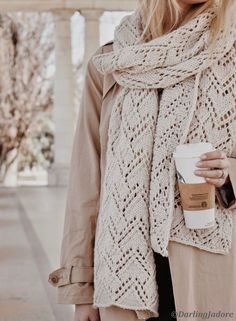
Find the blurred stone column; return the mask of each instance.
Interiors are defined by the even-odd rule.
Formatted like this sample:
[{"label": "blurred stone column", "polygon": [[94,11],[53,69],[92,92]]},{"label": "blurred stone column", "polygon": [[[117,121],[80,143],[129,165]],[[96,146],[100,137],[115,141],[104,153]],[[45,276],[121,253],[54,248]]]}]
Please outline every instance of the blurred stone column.
[{"label": "blurred stone column", "polygon": [[[1,75],[0,80],[0,92],[9,93],[11,92],[12,83],[11,74],[11,68],[10,68],[14,54],[13,51],[13,47],[11,43],[4,33],[3,29],[0,25],[0,71]],[[6,165],[1,163],[0,174],[0,184],[3,183],[3,186],[10,187],[14,187],[18,186],[18,150],[15,148],[8,152],[6,158]],[[14,121],[12,121],[12,125],[7,128],[7,134],[12,141],[16,137],[17,131],[15,127]],[[8,164],[11,164],[8,168],[7,163]],[[2,128],[6,130],[5,126]]]},{"label": "blurred stone column", "polygon": [[53,164],[48,173],[48,185],[66,185],[68,181],[69,168],[73,141],[74,128],[73,124],[74,106],[74,79],[72,61],[71,36],[71,17],[74,12],[68,11],[54,11],[55,32],[56,60],[56,66],[54,86],[54,103],[53,118],[55,126],[54,164]]},{"label": "blurred stone column", "polygon": [[103,9],[82,9],[78,11],[84,16],[85,20],[85,41],[84,60],[83,65],[85,69],[87,64],[87,63],[89,59],[92,55],[98,48],[100,45],[100,18],[103,13]]},{"label": "blurred stone column", "polygon": [[17,154],[18,152],[16,148],[14,149],[13,149],[8,153],[7,160],[9,163],[13,160],[14,160],[9,167],[4,178],[3,185],[7,187],[14,187],[18,186],[18,159]]}]

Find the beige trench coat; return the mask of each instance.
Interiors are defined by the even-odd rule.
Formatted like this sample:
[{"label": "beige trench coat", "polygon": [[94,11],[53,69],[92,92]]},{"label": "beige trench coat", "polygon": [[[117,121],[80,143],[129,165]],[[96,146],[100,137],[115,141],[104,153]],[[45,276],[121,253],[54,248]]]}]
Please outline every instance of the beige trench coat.
[{"label": "beige trench coat", "polygon": [[[48,281],[57,288],[57,302],[61,304],[84,304],[93,302],[93,254],[97,217],[99,208],[100,190],[103,180],[109,119],[114,100],[121,88],[116,82],[111,74],[104,76],[97,71],[90,59],[87,67],[82,99],[74,141],[72,157],[63,235],[61,250],[60,268],[51,272]],[[194,247],[171,241],[169,243],[169,259],[176,307],[176,311],[191,312],[198,311],[203,312],[210,311],[235,312],[234,319],[228,320],[236,320],[236,240],[235,236],[236,230],[234,230],[233,246],[230,254],[226,256],[207,252]],[[134,311],[114,307],[100,308],[101,321],[136,321],[137,317]],[[231,166],[230,177],[233,188],[233,200],[230,207],[235,213],[236,203],[234,193],[236,196],[236,159],[230,158]],[[97,54],[112,50],[112,41],[98,49]],[[217,193],[217,200],[224,206],[223,202],[225,189],[222,194]],[[201,320],[197,317],[190,318],[184,320]],[[236,227],[236,218],[234,214],[234,222]],[[177,320],[183,320],[179,316]]]}]

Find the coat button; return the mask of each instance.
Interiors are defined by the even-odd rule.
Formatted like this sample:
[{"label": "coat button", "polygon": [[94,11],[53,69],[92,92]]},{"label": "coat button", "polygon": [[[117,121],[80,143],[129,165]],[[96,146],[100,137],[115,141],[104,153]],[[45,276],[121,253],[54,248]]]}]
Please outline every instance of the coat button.
[{"label": "coat button", "polygon": [[59,277],[55,275],[56,276],[52,276],[51,279],[51,281],[56,284],[57,282],[58,284],[59,278]]}]

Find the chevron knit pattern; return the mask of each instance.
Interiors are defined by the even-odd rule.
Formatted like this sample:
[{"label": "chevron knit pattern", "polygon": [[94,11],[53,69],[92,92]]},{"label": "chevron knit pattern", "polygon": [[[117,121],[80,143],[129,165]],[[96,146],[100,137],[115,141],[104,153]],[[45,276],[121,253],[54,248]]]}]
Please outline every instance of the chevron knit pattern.
[{"label": "chevron knit pattern", "polygon": [[138,11],[124,18],[115,30],[114,51],[93,57],[93,61],[97,69],[102,73],[112,73],[121,87],[112,110],[109,125],[108,144],[106,158],[106,165],[96,232],[94,262],[94,306],[105,307],[112,305],[135,310],[139,319],[158,316],[159,301],[156,280],[156,268],[153,254],[153,250],[160,253],[164,256],[168,256],[168,241],[172,240],[197,247],[210,252],[227,254],[231,246],[232,226],[232,211],[223,209],[216,203],[216,224],[213,228],[190,230],[185,226],[172,154],[178,143],[211,142],[216,149],[224,150],[230,158],[236,138],[235,122],[236,118],[236,27],[232,26],[231,32],[225,44],[223,35],[217,39],[218,44],[211,54],[207,49],[210,25],[216,11],[212,8],[172,32],[145,43],[139,38],[142,32],[141,21]]}]

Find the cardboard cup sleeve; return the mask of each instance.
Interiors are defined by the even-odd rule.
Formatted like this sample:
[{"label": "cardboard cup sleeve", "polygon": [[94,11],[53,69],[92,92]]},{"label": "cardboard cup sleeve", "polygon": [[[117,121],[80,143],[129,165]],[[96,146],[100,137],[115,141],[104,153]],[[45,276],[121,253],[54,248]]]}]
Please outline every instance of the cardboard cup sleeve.
[{"label": "cardboard cup sleeve", "polygon": [[183,209],[189,211],[195,211],[211,209],[215,207],[215,186],[211,184],[207,183],[193,183],[193,184],[178,182],[180,193],[182,205]]}]

